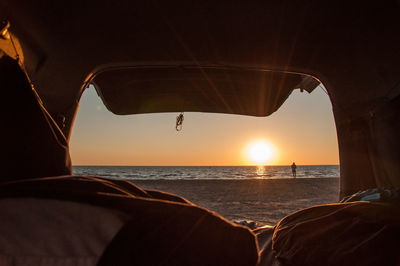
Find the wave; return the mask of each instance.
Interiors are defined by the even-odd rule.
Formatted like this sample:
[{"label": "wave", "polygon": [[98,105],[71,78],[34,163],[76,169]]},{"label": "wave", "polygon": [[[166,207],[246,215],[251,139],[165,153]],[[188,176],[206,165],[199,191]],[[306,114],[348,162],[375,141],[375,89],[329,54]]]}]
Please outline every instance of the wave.
[{"label": "wave", "polygon": [[[117,179],[138,180],[231,180],[254,179],[284,179],[293,178],[290,166],[268,166],[264,167],[242,166],[229,166],[225,167],[219,166],[212,167],[208,166],[172,166],[118,166],[73,166],[74,175],[86,175]],[[297,178],[326,178],[339,177],[339,165],[319,165],[317,166],[298,166],[297,171]]]}]

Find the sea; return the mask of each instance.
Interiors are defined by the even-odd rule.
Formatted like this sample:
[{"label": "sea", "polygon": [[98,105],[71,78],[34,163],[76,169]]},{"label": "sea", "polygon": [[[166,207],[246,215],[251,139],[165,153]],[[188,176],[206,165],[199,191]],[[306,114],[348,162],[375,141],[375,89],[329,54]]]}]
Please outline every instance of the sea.
[{"label": "sea", "polygon": [[[73,171],[75,175],[81,175],[96,176],[115,179],[132,180],[226,180],[249,179],[286,179],[293,178],[290,166],[73,166]],[[330,178],[339,177],[339,165],[297,165],[297,178]]]}]

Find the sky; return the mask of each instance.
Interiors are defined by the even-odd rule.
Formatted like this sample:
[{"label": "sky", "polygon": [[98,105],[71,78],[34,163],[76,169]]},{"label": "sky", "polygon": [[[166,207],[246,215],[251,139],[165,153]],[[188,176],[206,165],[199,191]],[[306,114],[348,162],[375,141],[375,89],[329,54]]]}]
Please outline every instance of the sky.
[{"label": "sky", "polygon": [[[310,94],[305,91],[294,90],[286,101],[277,112],[267,117],[256,117],[236,115],[197,113],[185,113],[182,131],[176,132],[175,127],[176,118],[180,113],[166,113],[119,116],[108,111],[95,91],[94,87],[90,86],[83,94],[75,121],[70,143],[70,149],[73,165],[119,165],[142,166],[218,166],[257,165],[261,160],[264,165],[288,165],[294,162],[299,165],[339,164],[337,137],[330,100],[322,88],[318,87]],[[266,158],[254,158],[254,153],[267,146]],[[251,147],[252,143],[257,141],[264,143]]]}]

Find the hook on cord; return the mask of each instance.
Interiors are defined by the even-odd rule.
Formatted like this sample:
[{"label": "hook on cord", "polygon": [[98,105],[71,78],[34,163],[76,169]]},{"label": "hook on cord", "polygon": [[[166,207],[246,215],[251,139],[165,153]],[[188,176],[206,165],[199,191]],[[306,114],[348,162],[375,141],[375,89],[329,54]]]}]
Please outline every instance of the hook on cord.
[{"label": "hook on cord", "polygon": [[183,112],[179,114],[176,118],[176,131],[181,131],[184,118],[184,116]]}]

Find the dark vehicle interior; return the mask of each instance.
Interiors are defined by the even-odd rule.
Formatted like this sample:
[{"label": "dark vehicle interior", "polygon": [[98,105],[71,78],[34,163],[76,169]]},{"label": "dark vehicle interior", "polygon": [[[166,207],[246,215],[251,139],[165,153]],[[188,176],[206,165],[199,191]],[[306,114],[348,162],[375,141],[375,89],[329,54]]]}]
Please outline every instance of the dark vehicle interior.
[{"label": "dark vehicle interior", "polygon": [[[254,2],[230,1],[116,1],[107,3],[99,1],[0,1],[0,81],[3,98],[1,108],[4,118],[1,129],[3,160],[0,189],[0,237],[0,264],[9,265],[320,265],[323,260],[328,265],[399,265],[399,249],[396,241],[400,236],[399,188],[400,184],[400,26],[400,1],[377,2],[275,1]],[[160,191],[144,190],[127,181],[108,180],[103,178],[73,175],[68,145],[80,98],[85,88],[93,84],[108,110],[118,115],[189,111],[260,116],[267,116],[277,111],[294,89],[313,91],[321,82],[325,85],[331,101],[337,130],[340,159],[340,203],[312,207],[285,217],[278,224],[253,230],[235,224],[178,196]],[[372,191],[380,197],[373,201],[364,198]],[[72,222],[67,221],[69,211],[78,218]],[[21,210],[22,219],[15,219],[17,210]]]}]

